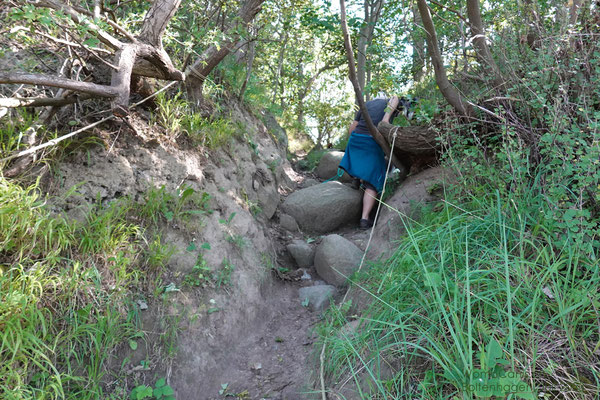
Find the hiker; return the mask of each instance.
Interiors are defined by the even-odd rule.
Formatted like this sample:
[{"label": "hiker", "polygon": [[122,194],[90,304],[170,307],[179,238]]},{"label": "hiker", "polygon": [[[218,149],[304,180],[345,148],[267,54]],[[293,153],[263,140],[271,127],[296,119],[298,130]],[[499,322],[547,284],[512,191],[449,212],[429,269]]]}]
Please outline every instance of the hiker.
[{"label": "hiker", "polygon": [[[349,128],[350,137],[340,167],[350,175],[359,180],[365,188],[362,213],[359,225],[360,229],[367,229],[373,226],[373,221],[369,216],[375,204],[377,194],[382,191],[387,167],[385,160],[385,155],[383,151],[371,135],[360,110],[359,110]],[[382,121],[390,122],[391,117],[399,102],[398,96],[393,96],[390,100],[381,95],[366,103],[367,110],[375,126]]]}]

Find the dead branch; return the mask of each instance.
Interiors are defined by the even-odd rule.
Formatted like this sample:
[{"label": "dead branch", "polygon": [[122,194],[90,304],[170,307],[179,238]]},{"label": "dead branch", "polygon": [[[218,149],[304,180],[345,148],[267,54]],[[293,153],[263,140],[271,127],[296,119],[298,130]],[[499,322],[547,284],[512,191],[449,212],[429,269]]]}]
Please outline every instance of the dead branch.
[{"label": "dead branch", "polygon": [[8,108],[29,107],[42,107],[49,106],[54,107],[72,104],[78,101],[93,98],[91,95],[84,94],[79,96],[73,96],[65,98],[54,98],[38,97],[22,98],[18,97],[8,98],[0,98],[0,107]]},{"label": "dead branch", "polygon": [[0,84],[15,84],[20,83],[46,86],[62,88],[85,93],[99,97],[103,97],[112,98],[118,95],[118,91],[109,86],[96,84],[88,82],[84,82],[60,77],[40,74],[13,72],[12,73],[0,72]]}]

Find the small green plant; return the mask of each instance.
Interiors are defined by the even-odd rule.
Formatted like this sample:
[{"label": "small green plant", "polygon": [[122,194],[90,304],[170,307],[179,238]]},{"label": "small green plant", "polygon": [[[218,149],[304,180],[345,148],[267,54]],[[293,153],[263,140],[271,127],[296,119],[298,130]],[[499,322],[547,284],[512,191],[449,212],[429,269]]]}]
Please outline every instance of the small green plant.
[{"label": "small green plant", "polygon": [[181,93],[179,92],[170,98],[165,92],[160,92],[156,97],[157,111],[153,119],[160,125],[165,129],[165,133],[173,140],[180,136],[183,130],[184,121],[189,112],[189,107],[186,101],[180,98]]},{"label": "small green plant", "polygon": [[281,160],[279,159],[274,159],[266,163],[270,171],[274,174],[276,173],[277,167],[281,164]]},{"label": "small green plant", "polygon": [[237,212],[234,212],[230,214],[230,215],[227,219],[221,218],[219,220],[220,223],[225,225],[229,226],[234,217],[235,217],[236,213]]},{"label": "small green plant", "polygon": [[230,119],[223,118],[211,119],[203,117],[197,113],[189,113],[182,122],[183,128],[187,135],[193,140],[196,145],[205,147],[210,150],[214,150],[224,146],[230,142],[233,138],[237,137],[242,133]]},{"label": "small green plant", "polygon": [[173,245],[167,244],[162,243],[161,237],[157,234],[153,240],[149,242],[148,247],[146,254],[146,261],[150,268],[154,269],[158,269],[166,265],[171,257],[175,252],[175,248]]},{"label": "small green plant", "polygon": [[145,399],[154,400],[175,400],[173,388],[166,384],[166,379],[162,378],[155,382],[154,389],[146,385],[138,385],[132,390],[130,395],[130,399],[135,400],[141,400]]},{"label": "small green plant", "polygon": [[246,240],[242,235],[238,234],[234,234],[228,233],[225,237],[226,241],[232,244],[236,247],[238,251],[242,251],[246,246],[247,245]]},{"label": "small green plant", "polygon": [[213,280],[213,273],[211,269],[207,264],[201,252],[197,258],[195,265],[193,266],[192,271],[187,274],[184,279],[183,284],[190,287],[204,287],[210,284]]},{"label": "small green plant", "polygon": [[234,272],[235,266],[225,257],[222,262],[221,267],[216,274],[215,279],[215,283],[217,288],[226,287],[231,284],[231,277],[233,270]]}]

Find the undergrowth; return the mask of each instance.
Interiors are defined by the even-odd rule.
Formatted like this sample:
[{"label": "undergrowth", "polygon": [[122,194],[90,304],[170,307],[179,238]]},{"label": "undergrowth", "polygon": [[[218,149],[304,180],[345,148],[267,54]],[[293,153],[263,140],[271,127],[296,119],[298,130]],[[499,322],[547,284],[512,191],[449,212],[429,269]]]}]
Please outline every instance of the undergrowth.
[{"label": "undergrowth", "polygon": [[192,214],[208,214],[208,196],[185,187],[172,194],[161,188],[151,187],[140,203],[125,197],[104,205],[98,204],[91,207],[82,221],[75,221],[53,213],[35,184],[25,189],[5,178],[0,179],[0,399],[99,399],[127,397],[127,386],[131,384],[120,377],[108,377],[109,365],[120,345],[143,336],[138,325],[138,309],[133,300],[139,293],[150,293],[160,284],[163,269],[175,249],[162,242],[158,222],[183,221]]},{"label": "undergrowth", "polygon": [[[562,249],[556,249],[556,230],[539,218],[539,212],[548,209],[547,200],[533,189],[518,195],[508,194],[501,196],[499,191],[487,186],[487,194],[476,197],[461,197],[461,192],[448,193],[442,208],[423,210],[424,218],[419,222],[403,219],[408,233],[393,256],[383,262],[375,263],[354,279],[355,284],[370,294],[373,301],[360,320],[360,326],[355,335],[340,333],[339,328],[348,321],[335,307],[320,330],[327,345],[326,367],[331,381],[357,381],[363,393],[376,393],[383,398],[438,398],[507,397],[511,392],[514,398],[555,398],[560,395],[570,398],[598,398],[600,379],[598,322],[600,305],[598,259],[578,239],[578,234],[567,231]],[[379,374],[387,365],[393,365],[393,374]]]},{"label": "undergrowth", "polygon": [[[478,398],[545,399],[596,399],[600,397],[600,297],[599,288],[600,220],[600,151],[598,99],[600,76],[596,67],[600,56],[596,42],[587,35],[575,36],[559,32],[541,39],[545,46],[535,50],[517,46],[518,39],[504,36],[498,46],[511,79],[507,85],[511,100],[492,112],[499,116],[493,124],[469,123],[447,116],[445,123],[452,146],[445,153],[444,167],[451,170],[456,179],[446,183],[443,202],[422,209],[420,222],[402,216],[406,232],[391,258],[370,264],[352,279],[353,285],[369,294],[370,304],[359,316],[347,316],[343,307],[329,309],[326,321],[318,329],[325,347],[325,376],[331,390],[343,396],[345,390],[354,389],[364,398],[466,399]],[[345,326],[349,320],[358,318],[355,331]]]}]

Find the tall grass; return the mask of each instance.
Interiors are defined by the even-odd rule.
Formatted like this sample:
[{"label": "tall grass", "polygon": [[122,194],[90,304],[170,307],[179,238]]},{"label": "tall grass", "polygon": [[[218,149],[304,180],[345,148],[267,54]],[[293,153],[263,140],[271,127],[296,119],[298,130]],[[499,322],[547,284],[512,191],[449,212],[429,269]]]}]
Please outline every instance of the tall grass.
[{"label": "tall grass", "polygon": [[[84,221],[72,221],[52,213],[35,185],[25,188],[0,177],[0,399],[104,399],[112,395],[105,390],[107,365],[119,344],[139,335],[134,308],[129,306],[132,294],[155,283],[148,275],[157,274],[174,251],[162,244],[159,235],[136,222],[155,205],[137,204],[126,198],[107,205],[96,205],[90,209]],[[179,215],[185,198],[180,197],[179,207]]]},{"label": "tall grass", "polygon": [[[384,262],[373,264],[355,277],[354,284],[371,294],[372,303],[360,319],[360,327],[352,334],[338,330],[346,321],[344,314],[336,310],[330,311],[328,321],[320,330],[329,352],[326,365],[330,382],[338,382],[333,388],[343,393],[342,386],[353,387],[365,398],[430,398],[434,399],[486,397],[507,398],[597,398],[600,394],[599,327],[598,323],[600,304],[598,263],[592,254],[582,251],[575,237],[568,237],[566,245],[557,250],[555,244],[556,233],[538,214],[548,208],[546,198],[532,190],[526,193],[503,195],[489,187],[486,195],[464,197],[458,189],[448,194],[442,208],[423,210],[424,219],[419,223],[405,219],[406,235],[393,256]],[[484,384],[495,386],[496,390],[484,388]]]}]

